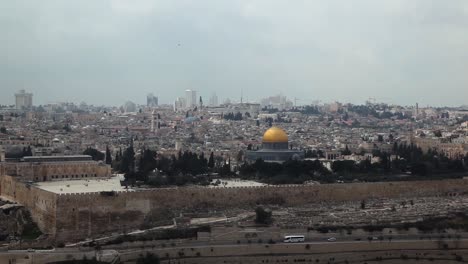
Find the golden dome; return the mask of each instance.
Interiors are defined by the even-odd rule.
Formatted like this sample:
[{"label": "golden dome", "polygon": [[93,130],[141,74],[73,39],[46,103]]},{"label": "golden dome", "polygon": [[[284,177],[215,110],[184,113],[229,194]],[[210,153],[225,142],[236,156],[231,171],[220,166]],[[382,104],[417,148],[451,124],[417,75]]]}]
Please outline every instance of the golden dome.
[{"label": "golden dome", "polygon": [[271,127],[264,133],[263,138],[263,142],[272,143],[287,143],[288,141],[288,137],[285,131],[282,129],[278,127]]}]

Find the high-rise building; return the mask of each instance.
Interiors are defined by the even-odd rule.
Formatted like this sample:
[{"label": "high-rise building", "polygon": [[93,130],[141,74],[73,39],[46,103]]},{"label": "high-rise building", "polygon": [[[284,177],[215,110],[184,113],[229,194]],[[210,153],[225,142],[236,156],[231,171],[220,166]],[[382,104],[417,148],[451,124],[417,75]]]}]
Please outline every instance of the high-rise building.
[{"label": "high-rise building", "polygon": [[185,109],[187,106],[185,98],[178,97],[175,101],[174,104],[174,110],[177,111],[183,109]]},{"label": "high-rise building", "polygon": [[289,99],[288,101],[287,97],[280,94],[279,95],[273,96],[271,96],[267,98],[262,99],[260,102],[262,107],[275,108],[279,109],[280,110],[292,108],[293,104]]},{"label": "high-rise building", "polygon": [[128,113],[132,112],[136,112],[136,104],[130,101],[127,101],[124,105],[123,107],[125,112]]},{"label": "high-rise building", "polygon": [[218,98],[216,94],[217,93],[213,93],[209,100],[209,106],[214,107],[218,106]]},{"label": "high-rise building", "polygon": [[186,108],[192,108],[196,106],[197,104],[197,100],[196,91],[192,90],[186,90],[185,93]]},{"label": "high-rise building", "polygon": [[158,98],[157,96],[153,96],[155,95],[151,93],[147,95],[147,107],[157,107],[158,105]]},{"label": "high-rise building", "polygon": [[32,101],[33,94],[31,93],[26,93],[25,90],[20,90],[19,92],[15,94],[16,102],[16,109],[20,110],[25,109],[31,109],[33,104]]}]

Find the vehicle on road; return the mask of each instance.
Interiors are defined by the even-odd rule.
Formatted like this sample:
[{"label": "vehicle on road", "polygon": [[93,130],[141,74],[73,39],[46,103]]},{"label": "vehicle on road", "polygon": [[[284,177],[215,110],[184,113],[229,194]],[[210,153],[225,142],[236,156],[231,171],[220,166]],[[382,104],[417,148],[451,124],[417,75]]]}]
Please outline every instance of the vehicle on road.
[{"label": "vehicle on road", "polygon": [[288,235],[290,236],[285,236],[284,239],[284,243],[295,243],[304,242],[305,240],[305,236],[303,235]]},{"label": "vehicle on road", "polygon": [[335,237],[331,237],[326,240],[329,242],[335,242],[337,239]]}]

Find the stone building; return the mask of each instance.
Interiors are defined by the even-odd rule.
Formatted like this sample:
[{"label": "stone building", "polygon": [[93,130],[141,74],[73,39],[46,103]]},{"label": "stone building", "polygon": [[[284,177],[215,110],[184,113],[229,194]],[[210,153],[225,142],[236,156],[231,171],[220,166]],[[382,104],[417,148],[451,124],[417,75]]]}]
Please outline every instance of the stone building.
[{"label": "stone building", "polygon": [[297,150],[289,149],[289,143],[288,136],[284,130],[278,127],[270,127],[264,134],[262,140],[262,148],[259,150],[250,150],[246,152],[246,157],[247,161],[251,162],[255,162],[257,159],[261,159],[267,162],[283,162],[290,159],[304,159],[304,152]]},{"label": "stone building", "polygon": [[8,175],[13,177],[17,177],[22,181],[29,181],[33,182],[76,179],[96,178],[111,177],[111,171],[110,167],[101,162],[93,161],[91,157],[86,155],[77,155],[75,156],[53,156],[27,157],[17,160],[12,160],[0,163],[0,175]]}]

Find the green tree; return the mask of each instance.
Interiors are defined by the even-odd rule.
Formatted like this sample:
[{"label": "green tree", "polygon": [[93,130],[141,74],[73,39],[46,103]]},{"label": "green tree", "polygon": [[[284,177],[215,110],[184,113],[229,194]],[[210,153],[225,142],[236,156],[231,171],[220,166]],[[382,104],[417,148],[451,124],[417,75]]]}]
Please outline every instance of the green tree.
[{"label": "green tree", "polygon": [[69,124],[67,123],[63,128],[63,130],[67,132],[71,132],[71,128]]},{"label": "green tree", "polygon": [[105,156],[105,154],[101,152],[96,149],[92,148],[87,148],[83,153],[83,155],[88,155],[92,157],[92,159],[96,161],[100,161],[104,160]]},{"label": "green tree", "polygon": [[148,149],[144,149],[140,158],[139,167],[139,172],[144,179],[145,177],[145,180],[149,172],[153,171],[157,166],[156,157],[157,153],[154,151]]},{"label": "green tree", "polygon": [[112,163],[112,168],[117,171],[119,171],[121,166],[122,149],[120,148],[118,152],[116,154],[114,159]]},{"label": "green tree", "polygon": [[434,136],[439,137],[439,138],[442,137],[442,134],[440,130],[436,130],[435,132],[434,130]]},{"label": "green tree", "polygon": [[159,258],[158,256],[151,253],[147,253],[146,256],[139,258],[138,258],[136,263],[139,264],[159,264],[160,262]]},{"label": "green tree", "polygon": [[271,210],[267,209],[263,209],[265,208],[258,206],[255,211],[256,215],[256,217],[255,222],[259,224],[270,224],[272,221],[272,214]]},{"label": "green tree", "polygon": [[241,150],[240,150],[237,155],[237,160],[238,162],[242,161],[244,156],[244,152]]},{"label": "green tree", "polygon": [[214,154],[215,153],[211,152],[208,162],[208,167],[212,169],[214,168],[215,164],[214,158]]},{"label": "green tree", "polygon": [[106,146],[106,151],[105,158],[106,164],[110,165],[111,163],[112,165],[112,158],[111,153],[109,147],[110,146]]},{"label": "green tree", "polygon": [[231,166],[230,159],[229,157],[228,162],[226,162],[224,161],[222,166],[219,169],[219,174],[222,176],[227,176],[231,175]]},{"label": "green tree", "polygon": [[29,156],[33,156],[33,154],[30,146],[27,146],[29,147],[23,149],[23,155],[24,157]]},{"label": "green tree", "polygon": [[135,153],[133,147],[133,143],[131,143],[131,144],[123,153],[121,159],[120,168],[120,172],[125,173],[126,175],[134,173],[135,159]]},{"label": "green tree", "polygon": [[349,150],[348,145],[346,145],[345,150],[343,150],[341,154],[344,155],[351,155],[351,151]]}]

